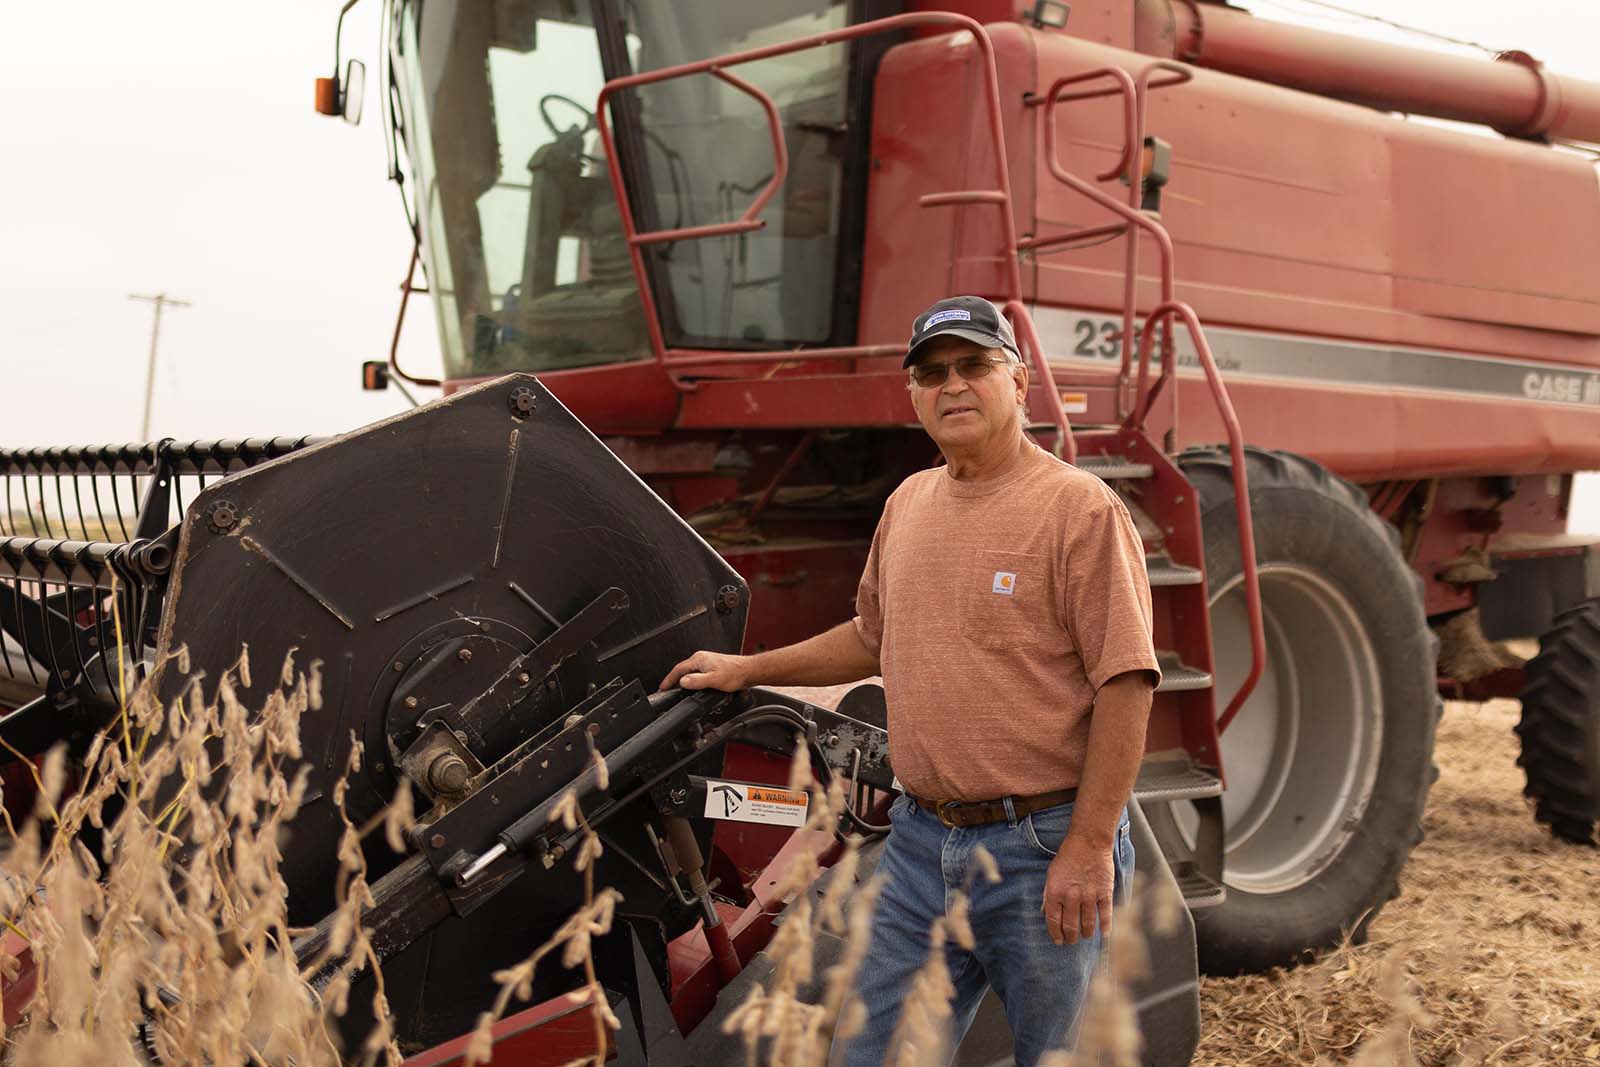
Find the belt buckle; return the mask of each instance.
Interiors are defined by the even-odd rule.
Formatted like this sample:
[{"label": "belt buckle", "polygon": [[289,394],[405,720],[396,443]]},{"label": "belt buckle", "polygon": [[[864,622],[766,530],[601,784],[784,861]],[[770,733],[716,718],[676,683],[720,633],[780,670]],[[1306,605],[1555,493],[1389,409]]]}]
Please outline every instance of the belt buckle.
[{"label": "belt buckle", "polygon": [[950,813],[951,809],[961,806],[959,801],[953,800],[939,801],[935,806],[934,812],[940,823],[947,828],[958,828],[959,824],[954,821]]}]

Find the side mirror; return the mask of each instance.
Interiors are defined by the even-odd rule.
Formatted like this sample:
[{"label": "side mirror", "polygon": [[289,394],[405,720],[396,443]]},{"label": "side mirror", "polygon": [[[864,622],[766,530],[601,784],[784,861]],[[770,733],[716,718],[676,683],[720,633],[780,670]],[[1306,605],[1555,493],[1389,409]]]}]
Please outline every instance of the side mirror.
[{"label": "side mirror", "polygon": [[391,382],[389,367],[386,361],[367,361],[362,364],[362,391],[385,391]]},{"label": "side mirror", "polygon": [[358,125],[362,116],[364,93],[365,67],[361,60],[351,59],[347,65],[343,84],[339,86],[340,108],[344,120],[352,125]]},{"label": "side mirror", "polygon": [[327,116],[341,116],[352,125],[359,124],[362,112],[364,89],[365,68],[363,62],[353,59],[348,62],[342,82],[339,75],[343,19],[359,0],[345,0],[339,12],[335,34],[333,74],[329,77],[315,79],[315,107],[316,113]]}]

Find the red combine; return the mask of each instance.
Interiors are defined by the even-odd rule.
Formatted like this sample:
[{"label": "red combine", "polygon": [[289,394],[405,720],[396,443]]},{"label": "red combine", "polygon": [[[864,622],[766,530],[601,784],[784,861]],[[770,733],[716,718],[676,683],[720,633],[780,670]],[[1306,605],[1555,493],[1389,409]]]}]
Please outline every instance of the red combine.
[{"label": "red combine", "polygon": [[[808,4],[724,5],[692,17],[601,4],[574,17],[436,14],[397,4],[387,81],[411,166],[419,249],[436,301],[449,388],[511,369],[531,369],[741,572],[756,590],[747,646],[788,642],[845,617],[879,502],[900,477],[932,456],[914,423],[897,360],[911,316],[942,293],[981,292],[1009,308],[1036,369],[1038,434],[1116,484],[1144,522],[1170,671],[1152,729],[1152,751],[1178,755],[1162,823],[1170,849],[1227,889],[1225,901],[1199,914],[1203,963],[1215,970],[1261,969],[1327,943],[1392,897],[1429,781],[1436,680],[1453,696],[1517,694],[1524,673],[1488,641],[1546,634],[1522,728],[1530,792],[1556,833],[1587,840],[1596,817],[1594,615],[1588,547],[1563,536],[1573,471],[1600,466],[1600,189],[1592,159],[1553,144],[1600,140],[1600,86],[1554,75],[1520,52],[1478,62],[1268,22],[1221,4],[1143,0],[1095,5],[1040,4],[1025,18],[999,2],[943,10]],[[1267,649],[1260,681],[1240,709],[1225,708],[1252,670],[1250,591],[1233,497],[1249,474]],[[1411,121],[1392,111],[1483,123],[1505,136],[1479,137]],[[1207,346],[1248,441],[1244,463],[1215,447],[1237,436]]]},{"label": "red combine", "polygon": [[[1142,869],[1175,880],[1190,905],[1200,968],[1226,974],[1290,963],[1363,928],[1391,897],[1420,830],[1440,697],[1523,696],[1522,759],[1539,818],[1566,839],[1592,841],[1600,803],[1600,590],[1589,543],[1564,535],[1574,472],[1600,466],[1600,188],[1592,158],[1564,144],[1600,141],[1600,86],[1552,74],[1521,52],[1476,62],[1272,23],[1206,0],[1011,5],[790,2],[657,4],[395,0],[386,7],[382,101],[417,247],[403,289],[435,300],[446,381],[369,364],[369,388],[395,377],[456,392],[522,372],[551,393],[718,553],[749,590],[745,648],[785,644],[846,618],[880,505],[899,480],[937,455],[914,419],[899,364],[912,316],[941,295],[981,293],[1006,309],[1034,374],[1030,414],[1038,440],[1107,480],[1127,502],[1145,539],[1164,669],[1139,785]],[[760,895],[796,842],[717,831],[706,864],[724,875],[720,910],[676,914],[634,957],[653,968],[661,993],[632,999],[640,1056],[665,1029],[700,1042],[691,1062],[710,1063],[715,1019],[754,975],[780,902]],[[205,474],[297,461],[298,442],[210,443],[52,457],[7,453],[10,475]],[[508,1022],[502,1035],[529,1064],[566,1062],[577,1046],[539,1043],[563,1017],[559,997]],[[1193,990],[1174,1017],[1145,1015],[1151,1062],[1184,1063],[1193,1047]],[[89,557],[147,569],[169,515],[165,498],[141,537]],[[724,775],[775,782],[772,756],[730,743]],[[354,71],[319,85],[319,111],[352,111]],[[405,1037],[425,1045],[461,1016],[422,1008]],[[1404,118],[1411,114],[1475,122],[1502,135],[1480,137]],[[1178,951],[1152,983],[1178,989],[1195,966]],[[226,479],[190,508],[188,524],[213,520]],[[1541,636],[1541,653],[1525,665],[1497,642]],[[421,435],[416,464],[444,463],[444,437]],[[826,722],[873,725],[869,699]],[[416,1061],[451,1063],[460,1041]]]}]

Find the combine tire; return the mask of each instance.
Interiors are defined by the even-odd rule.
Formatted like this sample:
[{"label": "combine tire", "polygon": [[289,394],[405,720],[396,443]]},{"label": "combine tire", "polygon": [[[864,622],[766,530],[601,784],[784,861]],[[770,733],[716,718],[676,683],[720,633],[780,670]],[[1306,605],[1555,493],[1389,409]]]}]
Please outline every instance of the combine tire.
[{"label": "combine tire", "polygon": [[1525,794],[1535,801],[1537,820],[1547,824],[1554,836],[1577,843],[1595,845],[1595,824],[1600,815],[1600,603],[1590,599],[1558,615],[1550,630],[1540,637],[1540,653],[1526,664],[1526,686],[1522,694],[1522,719],[1516,730],[1522,742],[1519,762],[1526,774]]},{"label": "combine tire", "polygon": [[[1436,773],[1431,761],[1438,708],[1435,643],[1424,616],[1420,579],[1400,554],[1394,529],[1372,512],[1362,491],[1305,458],[1248,448],[1247,463],[1269,657],[1261,682],[1223,737],[1226,901],[1195,912],[1200,967],[1209,974],[1239,974],[1295,963],[1348,936],[1360,941],[1374,913],[1398,893],[1398,875],[1418,840],[1426,793]],[[1197,449],[1178,459],[1198,494],[1204,531],[1219,714],[1248,670],[1250,659],[1231,468],[1226,449]],[[1151,821],[1179,855],[1193,846],[1196,817],[1192,807],[1179,802]]]}]

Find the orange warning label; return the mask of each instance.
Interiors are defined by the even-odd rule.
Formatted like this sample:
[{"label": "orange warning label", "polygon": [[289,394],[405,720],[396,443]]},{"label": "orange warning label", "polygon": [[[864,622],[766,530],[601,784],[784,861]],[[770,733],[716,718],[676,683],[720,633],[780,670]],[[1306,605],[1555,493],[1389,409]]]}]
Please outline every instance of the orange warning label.
[{"label": "orange warning label", "polygon": [[1083,392],[1062,392],[1060,396],[1064,411],[1068,414],[1082,414],[1088,412],[1088,395]]},{"label": "orange warning label", "polygon": [[705,816],[718,819],[799,827],[805,824],[809,803],[807,792],[766,785],[706,779]]},{"label": "orange warning label", "polygon": [[805,807],[808,802],[807,794],[802,791],[796,791],[759,787],[750,787],[747,794],[749,800],[753,802],[763,801],[771,803],[792,805],[801,807]]}]

